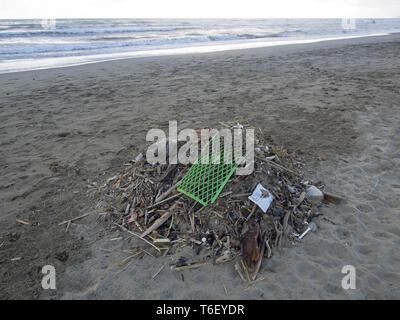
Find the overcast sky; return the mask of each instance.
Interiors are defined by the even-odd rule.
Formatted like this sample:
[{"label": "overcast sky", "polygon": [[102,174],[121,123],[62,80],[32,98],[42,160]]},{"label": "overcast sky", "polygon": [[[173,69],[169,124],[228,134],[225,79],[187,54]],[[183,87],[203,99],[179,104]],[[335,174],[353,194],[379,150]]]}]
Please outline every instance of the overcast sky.
[{"label": "overcast sky", "polygon": [[353,18],[387,18],[400,17],[400,0],[101,0],[100,0],[0,0],[0,18]]}]

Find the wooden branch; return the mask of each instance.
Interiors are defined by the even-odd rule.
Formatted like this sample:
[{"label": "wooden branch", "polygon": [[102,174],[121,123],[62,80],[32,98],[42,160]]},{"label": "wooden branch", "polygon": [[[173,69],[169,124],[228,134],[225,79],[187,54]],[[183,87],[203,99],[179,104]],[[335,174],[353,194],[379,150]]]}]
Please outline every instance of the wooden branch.
[{"label": "wooden branch", "polygon": [[271,248],[269,244],[269,240],[268,238],[265,242],[267,249],[267,258],[270,258],[272,254],[272,252]]},{"label": "wooden branch", "polygon": [[252,275],[252,280],[254,281],[256,278],[258,273],[261,266],[261,262],[263,258],[264,253],[266,245],[266,232],[264,231],[262,238],[262,244],[260,252],[259,258],[256,265]]},{"label": "wooden branch", "polygon": [[175,202],[175,204],[170,207],[168,211],[159,218],[145,231],[141,234],[141,237],[143,237],[149,234],[160,227],[163,223],[167,221],[169,217],[173,214],[173,211],[176,207],[178,203],[179,202]]},{"label": "wooden branch", "polygon": [[283,222],[283,231],[285,238],[286,236],[288,224],[288,221],[290,216],[292,213],[293,211],[294,213],[294,209],[293,207],[292,211],[287,211],[284,217]]},{"label": "wooden branch", "polygon": [[243,193],[239,194],[231,194],[230,196],[231,198],[242,197],[246,197],[251,195],[253,193]]},{"label": "wooden branch", "polygon": [[244,276],[242,270],[241,272],[240,266],[238,262],[236,262],[234,266],[235,270],[239,275],[241,279],[245,282],[246,282],[246,280]]},{"label": "wooden branch", "polygon": [[261,160],[281,170],[286,171],[295,175],[299,177],[303,177],[301,175],[296,172],[281,165],[277,164],[274,162],[270,160],[263,158],[257,157],[257,159]]},{"label": "wooden branch", "polygon": [[227,191],[229,192],[221,193],[219,196],[219,198],[222,198],[232,194],[232,191]]},{"label": "wooden branch", "polygon": [[184,270],[197,268],[207,264],[206,262],[201,262],[203,263],[198,263],[187,265],[182,266],[178,267],[172,267],[172,269],[176,271],[180,271]]},{"label": "wooden branch", "polygon": [[287,235],[288,220],[292,213],[294,213],[297,209],[298,206],[302,203],[306,196],[306,193],[304,192],[303,191],[300,195],[298,203],[293,207],[292,211],[288,211],[285,215],[283,221],[283,231],[284,239],[286,239]]},{"label": "wooden branch", "polygon": [[29,223],[25,221],[20,219],[16,219],[16,222],[26,225],[29,225]]},{"label": "wooden branch", "polygon": [[337,195],[331,193],[325,192],[323,192],[324,198],[327,201],[335,204],[339,204],[345,199]]},{"label": "wooden branch", "polygon": [[246,277],[248,283],[252,282],[250,281],[250,277],[248,273],[248,271],[244,262],[242,258],[241,260],[241,264],[246,276]]},{"label": "wooden branch", "polygon": [[152,279],[154,280],[157,275],[162,271],[165,266],[165,264],[153,275]]},{"label": "wooden branch", "polygon": [[140,239],[148,244],[154,248],[159,252],[161,252],[160,249],[147,240],[142,237],[144,236],[141,236],[129,230],[123,226],[118,224],[114,222],[114,224],[121,228],[123,230]]},{"label": "wooden branch", "polygon": [[168,198],[158,202],[154,203],[154,204],[147,207],[146,208],[146,209],[150,209],[161,204],[173,199],[183,194],[179,193],[177,194],[172,196]]},{"label": "wooden branch", "polygon": [[59,226],[64,224],[69,223],[74,221],[85,217],[97,211],[91,211],[93,212],[89,212],[80,216],[67,220],[64,221],[58,224]]},{"label": "wooden branch", "polygon": [[171,193],[172,193],[172,191],[176,189],[179,183],[178,181],[177,183],[173,185],[165,192],[159,196],[155,199],[155,202],[159,202],[164,199]]},{"label": "wooden branch", "polygon": [[248,221],[256,211],[258,207],[256,203],[254,203],[253,206],[251,213],[247,216],[246,221]]},{"label": "wooden branch", "polygon": [[276,247],[280,247],[283,231],[283,227],[280,231],[275,220],[273,222],[275,231],[276,233],[275,243],[274,246]]}]

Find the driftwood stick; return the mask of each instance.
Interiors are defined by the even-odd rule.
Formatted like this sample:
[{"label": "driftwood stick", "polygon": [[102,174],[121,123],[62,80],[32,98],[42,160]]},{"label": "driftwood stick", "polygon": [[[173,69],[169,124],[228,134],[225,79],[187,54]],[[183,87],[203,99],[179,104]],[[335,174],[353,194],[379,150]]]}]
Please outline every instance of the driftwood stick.
[{"label": "driftwood stick", "polygon": [[181,271],[184,270],[197,268],[207,264],[206,262],[201,262],[203,263],[198,263],[187,265],[182,266],[178,267],[173,267],[173,270],[177,271]]},{"label": "driftwood stick", "polygon": [[277,224],[274,220],[273,222],[276,234],[275,242],[274,246],[276,247],[280,247],[283,231],[281,229],[280,231]]},{"label": "driftwood stick", "polygon": [[229,295],[227,289],[225,285],[223,285],[225,292],[227,296]]},{"label": "driftwood stick", "polygon": [[288,225],[288,221],[290,216],[292,213],[293,211],[294,213],[294,207],[292,211],[287,211],[284,217],[283,222],[283,232],[285,237],[286,237]]},{"label": "driftwood stick", "polygon": [[167,212],[159,218],[146,230],[141,234],[141,237],[143,237],[150,234],[152,232],[157,229],[172,216],[173,212],[172,210],[171,210]]},{"label": "driftwood stick", "polygon": [[253,193],[242,193],[238,194],[231,194],[230,196],[231,198],[242,197],[246,197],[251,195]]},{"label": "driftwood stick", "polygon": [[222,198],[232,194],[232,191],[227,191],[229,192],[221,193],[219,196],[219,198]]},{"label": "driftwood stick", "polygon": [[300,205],[304,200],[306,196],[306,192],[302,192],[299,197],[299,200],[295,207],[297,210],[298,205],[299,207]]},{"label": "driftwood stick", "polygon": [[266,239],[265,243],[267,248],[267,258],[270,258],[272,254],[272,252],[271,248],[269,244],[269,239]]},{"label": "driftwood stick", "polygon": [[25,221],[20,219],[16,219],[16,222],[26,225],[29,225],[29,223]]},{"label": "driftwood stick", "polygon": [[234,266],[235,270],[239,275],[241,279],[245,282],[246,282],[246,280],[241,269],[240,270],[240,266],[238,262],[236,262]]},{"label": "driftwood stick", "polygon": [[159,196],[155,199],[155,202],[159,202],[167,197],[172,191],[176,189],[179,183],[178,181],[177,183],[173,185],[165,192]]},{"label": "driftwood stick", "polygon": [[323,192],[324,196],[324,199],[329,202],[336,204],[339,204],[345,199],[337,195],[331,193],[325,192]]},{"label": "driftwood stick", "polygon": [[254,203],[253,206],[251,213],[247,216],[246,221],[248,221],[256,211],[257,207],[257,204]]},{"label": "driftwood stick", "polygon": [[152,279],[154,280],[157,275],[162,271],[165,266],[165,264],[153,275]]},{"label": "driftwood stick", "polygon": [[293,207],[292,211],[288,211],[285,215],[283,221],[283,235],[286,240],[287,234],[288,220],[291,215],[295,212],[298,206],[302,203],[305,198],[306,194],[305,192],[302,192],[299,197],[299,200],[297,204]]},{"label": "driftwood stick", "polygon": [[91,211],[93,212],[89,212],[80,216],[67,220],[64,221],[58,224],[59,226],[64,224],[69,223],[74,221],[85,217],[95,212],[96,211]]},{"label": "driftwood stick", "polygon": [[144,236],[141,236],[129,230],[123,226],[118,224],[114,222],[114,224],[121,228],[123,230],[140,239],[148,244],[154,248],[159,252],[161,252],[160,249],[147,240],[142,237]]},{"label": "driftwood stick", "polygon": [[262,244],[260,252],[259,258],[256,265],[255,266],[252,276],[252,277],[253,282],[256,278],[258,273],[261,266],[261,261],[262,261],[265,249],[266,241],[266,234],[264,231],[262,238]]},{"label": "driftwood stick", "polygon": [[295,175],[299,177],[301,177],[301,175],[296,172],[281,165],[277,164],[274,162],[270,160],[264,158],[256,157],[259,159],[281,170],[286,171]]},{"label": "driftwood stick", "polygon": [[168,198],[161,201],[157,202],[152,205],[149,206],[145,209],[149,209],[159,205],[175,198],[181,195],[180,193],[177,194],[172,196]]},{"label": "driftwood stick", "polygon": [[169,217],[173,214],[173,210],[174,210],[178,203],[179,202],[175,202],[175,204],[170,207],[172,208],[169,208],[168,212],[165,213],[159,218],[145,231],[141,234],[141,237],[143,237],[149,234],[160,227],[163,223],[167,221]]},{"label": "driftwood stick", "polygon": [[250,277],[248,273],[248,271],[244,262],[242,258],[241,260],[241,264],[246,276],[247,282],[249,283],[251,282]]}]

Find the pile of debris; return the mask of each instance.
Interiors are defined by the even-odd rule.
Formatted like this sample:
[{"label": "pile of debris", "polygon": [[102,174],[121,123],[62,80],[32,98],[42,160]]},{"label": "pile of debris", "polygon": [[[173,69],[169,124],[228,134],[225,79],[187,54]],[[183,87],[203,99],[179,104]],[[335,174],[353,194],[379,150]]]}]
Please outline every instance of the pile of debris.
[{"label": "pile of debris", "polygon": [[301,242],[306,233],[317,228],[312,220],[319,215],[318,208],[323,201],[340,202],[341,198],[321,191],[325,186],[321,183],[313,184],[303,178],[303,162],[299,157],[282,148],[269,145],[256,133],[255,144],[254,171],[248,175],[232,175],[219,194],[214,203],[204,205],[177,190],[180,182],[192,165],[152,164],[148,163],[141,154],[136,159],[124,164],[124,170],[119,174],[111,178],[99,189],[102,197],[108,207],[104,218],[110,228],[119,228],[140,239],[158,255],[176,254],[184,246],[192,247],[198,259],[195,263],[188,263],[183,259],[179,259],[172,268],[176,270],[196,268],[208,263],[221,263],[236,260],[235,269],[244,281],[255,280],[263,258],[271,258],[276,250],[282,246]]}]

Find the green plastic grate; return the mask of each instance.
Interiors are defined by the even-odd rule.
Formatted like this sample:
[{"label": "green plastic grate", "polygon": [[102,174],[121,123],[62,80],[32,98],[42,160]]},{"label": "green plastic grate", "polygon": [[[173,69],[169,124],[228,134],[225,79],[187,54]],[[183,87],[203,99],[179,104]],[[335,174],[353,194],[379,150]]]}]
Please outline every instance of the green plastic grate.
[{"label": "green plastic grate", "polygon": [[[214,203],[231,176],[238,166],[239,162],[238,161],[229,163],[224,163],[224,149],[222,146],[221,151],[215,152],[210,152],[206,155],[196,161],[179,183],[177,190],[205,206],[210,203]],[[204,163],[204,159],[208,158],[208,163]]]}]

